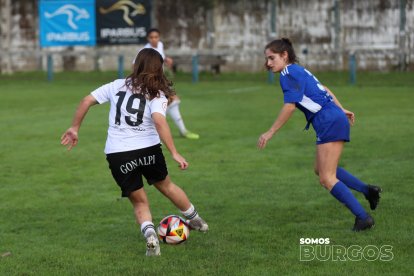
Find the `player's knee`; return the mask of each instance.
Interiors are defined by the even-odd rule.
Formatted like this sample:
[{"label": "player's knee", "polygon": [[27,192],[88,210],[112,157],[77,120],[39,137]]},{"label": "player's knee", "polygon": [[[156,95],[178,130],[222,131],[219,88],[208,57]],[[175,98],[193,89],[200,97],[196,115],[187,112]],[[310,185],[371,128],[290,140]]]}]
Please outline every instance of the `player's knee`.
[{"label": "player's knee", "polygon": [[172,183],[170,179],[168,177],[162,181],[159,182],[155,184],[156,188],[161,192],[166,195],[170,194],[172,191],[174,187],[174,183]]},{"label": "player's knee", "polygon": [[143,199],[138,201],[132,202],[132,204],[134,207],[134,209],[136,209],[140,211],[144,208],[144,209],[149,208],[149,202],[147,199]]},{"label": "player's knee", "polygon": [[333,178],[336,178],[329,175],[325,175],[321,174],[323,175],[319,175],[319,181],[322,186],[328,189],[329,188],[332,186]]},{"label": "player's knee", "polygon": [[146,194],[142,194],[142,191],[136,192],[139,190],[132,192],[128,197],[133,205],[142,204],[147,205],[149,204],[148,197],[147,199]]},{"label": "player's knee", "polygon": [[169,181],[168,184],[165,189],[166,189],[166,194],[171,195],[175,194],[176,193],[176,189],[177,187],[173,182]]}]

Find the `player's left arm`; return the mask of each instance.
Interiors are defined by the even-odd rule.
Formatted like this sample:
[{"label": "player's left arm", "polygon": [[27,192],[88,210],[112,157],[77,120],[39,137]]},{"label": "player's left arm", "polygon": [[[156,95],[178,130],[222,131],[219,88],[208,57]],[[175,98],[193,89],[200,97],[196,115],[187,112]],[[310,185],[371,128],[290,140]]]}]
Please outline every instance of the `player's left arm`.
[{"label": "player's left arm", "polygon": [[258,148],[261,149],[265,148],[265,147],[267,143],[280,128],[287,122],[294,112],[296,107],[294,103],[285,103],[280,112],[277,118],[269,130],[261,135],[257,143]]},{"label": "player's left arm", "polygon": [[324,86],[325,90],[330,94],[333,99],[333,100],[337,106],[339,106],[344,112],[348,118],[349,122],[350,122],[351,126],[355,123],[355,114],[351,111],[348,110],[343,107],[337,98],[334,94],[328,87]]},{"label": "player's left arm", "polygon": [[78,107],[75,113],[72,123],[71,127],[67,130],[65,132],[62,136],[61,139],[61,144],[68,147],[66,149],[70,150],[75,146],[77,145],[78,141],[78,132],[84,118],[88,111],[90,107],[98,103],[95,98],[91,95],[89,95],[84,98],[83,98]]},{"label": "player's left arm", "polygon": [[173,158],[179,165],[180,169],[184,170],[188,168],[188,163],[183,156],[180,155],[175,146],[171,132],[165,116],[165,115],[157,112],[153,112],[155,113],[152,113],[152,118],[157,131],[162,141],[167,148],[170,152]]}]

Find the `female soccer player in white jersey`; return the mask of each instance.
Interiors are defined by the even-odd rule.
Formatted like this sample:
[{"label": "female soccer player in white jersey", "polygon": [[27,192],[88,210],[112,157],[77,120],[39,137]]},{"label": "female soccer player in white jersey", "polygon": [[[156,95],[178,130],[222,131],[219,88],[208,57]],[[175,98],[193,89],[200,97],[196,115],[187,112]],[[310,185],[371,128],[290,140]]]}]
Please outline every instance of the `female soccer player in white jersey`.
[{"label": "female soccer player in white jersey", "polygon": [[[178,128],[181,135],[182,136],[189,139],[199,139],[199,135],[190,131],[186,128],[180,112],[179,106],[181,101],[177,95],[173,95],[170,100],[167,111],[168,115],[171,117]],[[160,40],[160,31],[155,28],[151,28],[147,33],[147,37],[148,43],[143,48],[151,48],[157,50],[161,55],[164,60],[165,64],[171,69],[173,64],[173,60],[165,55],[163,43]]]},{"label": "female soccer player in white jersey", "polygon": [[78,144],[78,131],[85,116],[91,106],[110,102],[109,125],[105,151],[113,177],[121,189],[123,197],[128,197],[133,206],[137,222],[141,225],[141,230],[147,242],[147,256],[160,255],[159,244],[149,207],[148,199],[144,190],[142,176],[144,176],[149,184],[153,185],[177,207],[188,220],[187,224],[193,229],[204,232],[208,231],[208,226],[198,213],[183,190],[173,183],[168,175],[166,164],[161,147],[160,138],[182,170],[188,167],[187,161],[180,155],[175,147],[165,116],[168,102],[167,98],[175,94],[171,88],[172,84],[165,76],[163,72],[163,60],[160,54],[152,49],[143,49],[137,56],[134,66],[134,71],[125,79],[119,79],[100,87],[84,98],[79,105],[75,114],[71,127],[62,135],[61,143],[68,146],[69,150]]},{"label": "female soccer player in white jersey", "polygon": [[317,147],[315,167],[315,172],[319,177],[320,182],[335,198],[346,206],[355,216],[354,231],[360,231],[370,228],[374,225],[374,220],[364,209],[348,188],[353,189],[364,194],[369,203],[372,210],[376,208],[379,201],[381,189],[377,186],[367,185],[344,169],[338,166],[344,143],[350,141],[350,127],[354,122],[354,113],[343,108],[339,101],[331,91],[325,87],[307,70],[296,63],[296,56],[292,44],[289,39],[283,38],[270,42],[265,48],[266,67],[274,72],[280,72],[280,84],[284,94],[284,105],[274,123],[269,130],[261,135],[258,141],[258,148],[263,149],[269,141],[289,119],[296,108],[300,109],[305,115],[307,122],[306,130],[311,123],[316,133],[316,143]]}]

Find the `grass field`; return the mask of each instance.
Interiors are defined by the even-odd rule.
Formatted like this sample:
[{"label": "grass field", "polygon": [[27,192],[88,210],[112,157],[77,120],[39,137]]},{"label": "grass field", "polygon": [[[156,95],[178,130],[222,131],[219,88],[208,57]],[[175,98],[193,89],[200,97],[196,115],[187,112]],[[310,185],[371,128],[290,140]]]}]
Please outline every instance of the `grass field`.
[{"label": "grass field", "polygon": [[[278,85],[266,84],[266,74],[252,75],[244,74],[202,75],[200,84],[191,84],[189,75],[177,75],[175,86],[183,100],[181,108],[188,128],[202,135],[200,140],[192,141],[179,138],[177,129],[172,125],[177,147],[190,163],[190,168],[183,172],[178,169],[166,151],[170,174],[175,182],[185,189],[202,216],[209,222],[210,230],[208,234],[193,233],[185,244],[178,246],[162,245],[162,256],[158,258],[144,257],[145,247],[128,201],[119,199],[120,193],[108,170],[103,150],[106,136],[108,106],[93,106],[81,129],[79,145],[69,153],[60,144],[60,135],[70,124],[74,110],[81,98],[98,86],[111,80],[115,73],[73,73],[57,74],[53,83],[47,83],[43,72],[0,77],[0,119],[1,123],[0,172],[0,256],[0,275],[285,275],[289,274],[352,275],[413,275],[414,177],[414,123],[414,73],[359,73],[357,86],[348,86],[346,73],[322,73],[316,75],[334,91],[345,106],[356,113],[356,124],[352,129],[352,142],[347,144],[340,164],[367,182],[379,184],[384,190],[379,208],[372,213],[377,223],[375,229],[361,233],[352,233],[353,215],[321,187],[313,173],[315,133],[302,131],[306,121],[298,110],[263,152],[256,149],[257,137],[271,125],[282,105],[282,94]],[[329,238],[332,245],[352,246],[391,245],[394,258],[390,261],[300,261],[300,238]],[[152,187],[146,186],[155,222],[177,210]],[[358,198],[367,209],[367,203],[359,193]]]}]

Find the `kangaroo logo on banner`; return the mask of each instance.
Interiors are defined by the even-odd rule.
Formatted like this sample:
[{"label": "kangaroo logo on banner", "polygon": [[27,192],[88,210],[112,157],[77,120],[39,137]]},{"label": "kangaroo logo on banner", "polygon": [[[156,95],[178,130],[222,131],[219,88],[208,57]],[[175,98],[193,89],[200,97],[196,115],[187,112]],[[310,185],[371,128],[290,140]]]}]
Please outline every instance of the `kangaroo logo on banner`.
[{"label": "kangaroo logo on banner", "polygon": [[144,15],[146,14],[146,10],[144,6],[140,3],[137,4],[131,1],[119,1],[107,8],[102,7],[99,7],[99,12],[102,14],[106,14],[119,10],[123,12],[123,20],[129,25],[134,27],[134,23],[131,17],[135,17],[137,15]]},{"label": "kangaroo logo on banner", "polygon": [[95,1],[93,0],[40,0],[39,5],[40,37],[40,44],[42,47],[53,46],[87,45],[92,46],[96,44],[95,10]]},{"label": "kangaroo logo on banner", "polygon": [[137,44],[146,42],[146,30],[150,28],[151,22],[151,0],[96,0],[96,31],[98,44]]}]

